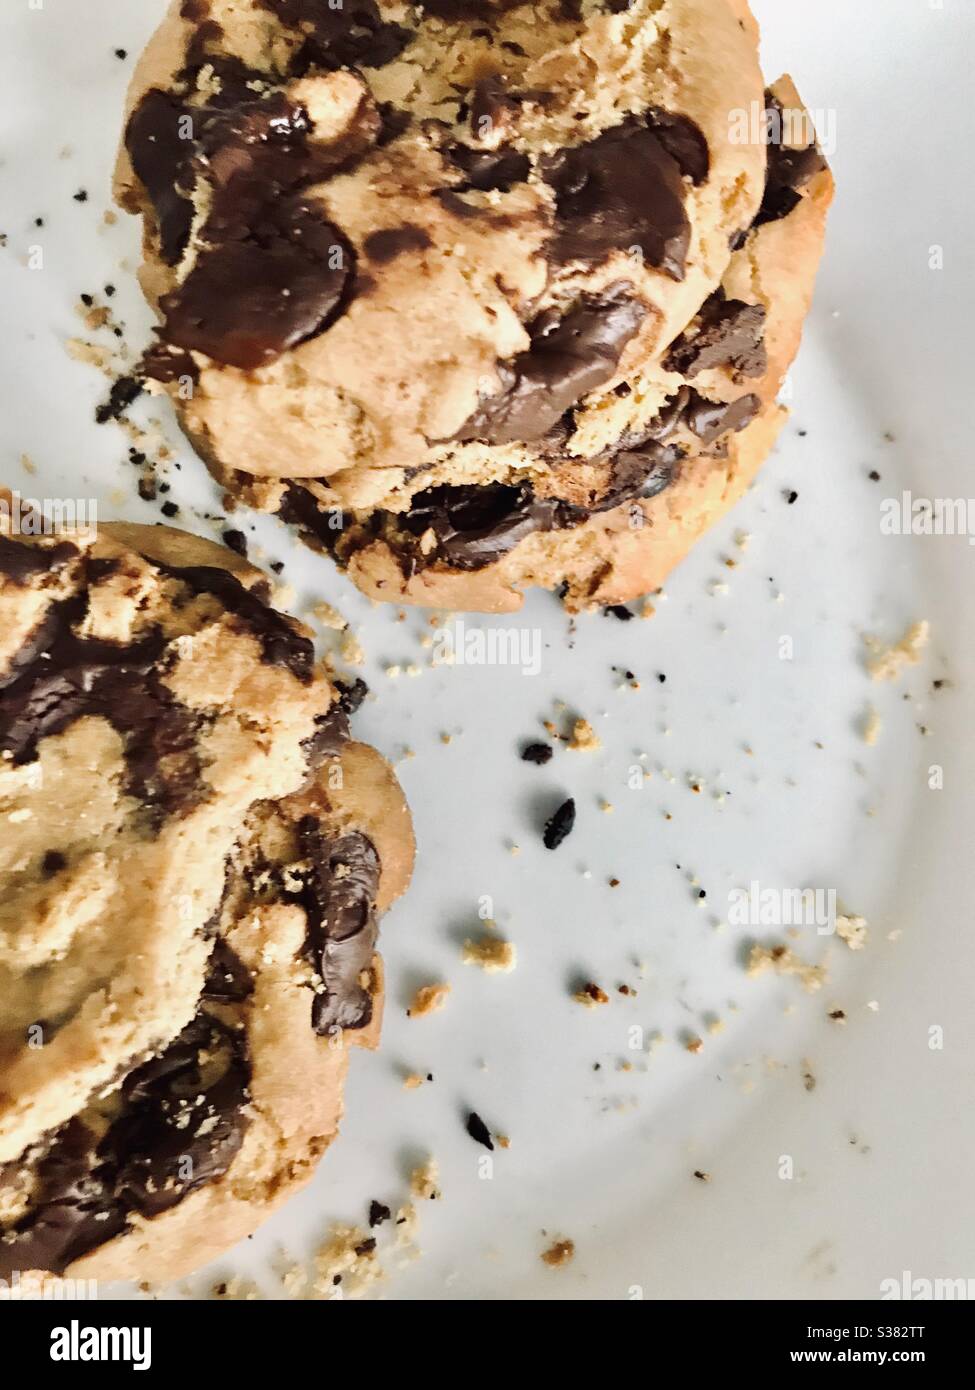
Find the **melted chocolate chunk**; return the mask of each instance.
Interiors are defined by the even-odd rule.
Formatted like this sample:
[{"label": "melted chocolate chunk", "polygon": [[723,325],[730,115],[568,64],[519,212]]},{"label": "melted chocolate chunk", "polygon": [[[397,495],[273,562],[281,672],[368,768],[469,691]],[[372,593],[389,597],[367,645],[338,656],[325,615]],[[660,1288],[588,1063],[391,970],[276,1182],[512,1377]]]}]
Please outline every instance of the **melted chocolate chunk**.
[{"label": "melted chocolate chunk", "polygon": [[64,541],[50,547],[21,542],[0,533],[0,573],[16,584],[23,585],[35,576],[57,573],[78,554],[77,548],[70,542]]},{"label": "melted chocolate chunk", "polygon": [[127,1106],[99,1144],[99,1152],[115,1169],[115,1193],[125,1208],[150,1218],[174,1207],[188,1194],[224,1175],[239,1150],[249,1121],[243,1110],[249,1099],[249,1069],[243,1036],[201,1012],[161,1054],[128,1075],[121,1088]]},{"label": "melted chocolate chunk", "polygon": [[417,538],[432,530],[437,540],[436,558],[459,570],[477,570],[500,558],[527,536],[535,532],[559,529],[585,519],[586,513],[556,499],[537,497],[529,485],[511,486],[494,483],[481,485],[438,486],[415,495],[410,511],[395,519]]},{"label": "melted chocolate chunk", "polygon": [[344,533],[344,528],[332,524],[336,518],[333,510],[321,508],[315,496],[298,482],[292,482],[285,491],[279,504],[277,514],[288,524],[297,526],[314,539],[316,546],[333,554]]},{"label": "melted chocolate chunk", "polygon": [[683,280],[691,227],[684,208],[685,189],[682,162],[691,177],[702,172],[700,148],[687,130],[696,128],[684,118],[663,118],[663,112],[643,118],[633,116],[585,144],[563,150],[542,160],[542,170],[556,196],[556,229],[547,249],[550,259],[559,263],[580,262],[591,265],[600,263],[615,252],[638,252],[647,264],[660,269],[677,282]]},{"label": "melted chocolate chunk", "polygon": [[[554,497],[538,497],[530,484],[441,485],[415,493],[407,513],[375,512],[366,530],[389,543],[406,577],[431,564],[442,563],[455,570],[476,571],[499,560],[530,534],[577,527],[595,515],[633,501],[651,499],[672,484],[688,450],[673,438],[681,427],[695,434],[705,447],[715,444],[725,433],[744,428],[761,408],[759,398],[750,394],[730,403],[710,401],[692,388],[683,386],[646,427],[625,437],[596,461],[608,465],[608,480],[601,492],[591,494],[586,505],[572,504]],[[310,541],[328,548],[342,564],[345,558],[336,543],[344,533],[327,526],[327,514],[319,511],[313,495],[297,484],[290,485],[278,513],[287,521],[300,527]],[[420,549],[419,540],[432,535],[435,547]],[[574,459],[567,457],[563,462],[570,468]]]},{"label": "melted chocolate chunk", "polygon": [[178,347],[199,351],[217,361],[249,371],[274,360],[286,350],[323,331],[344,311],[354,270],[354,253],[337,228],[323,219],[315,208],[297,197],[268,207],[259,225],[252,229],[247,240],[223,243],[202,257],[178,290],[161,298],[166,340]]},{"label": "melted chocolate chunk", "polygon": [[760,210],[753,224],[754,228],[783,218],[790,214],[801,200],[800,189],[828,166],[814,139],[806,148],[792,149],[781,143],[783,128],[783,107],[769,91],[766,95],[766,108],[770,131],[779,133],[779,140],[773,140],[768,147],[768,161],[765,190]]},{"label": "melted chocolate chunk", "polygon": [[[220,90],[201,108],[188,108],[162,93],[149,92],[129,121],[127,143],[133,163],[156,209],[164,258],[177,262],[185,248],[193,212],[190,199],[198,171],[204,171],[210,190],[209,214],[200,235],[205,248],[181,286],[160,300],[165,319],[162,338],[173,347],[201,352],[228,365],[251,371],[298,343],[325,330],[348,303],[355,269],[354,255],[345,238],[300,193],[306,185],[326,179],[355,164],[382,134],[382,119],[365,98],[346,132],[332,143],[310,141],[311,125],[306,111],[279,91],[259,100],[246,83],[253,75],[244,70],[221,76]],[[162,356],[147,363],[146,372],[161,380],[173,379]],[[340,24],[350,23],[348,12],[325,9]]]},{"label": "melted chocolate chunk", "polygon": [[316,768],[327,759],[339,756],[350,736],[349,717],[357,711],[368,693],[368,686],[362,678],[356,678],[353,682],[335,681],[338,698],[325,713],[315,717],[315,732],[301,744],[310,768]]},{"label": "melted chocolate chunk", "polygon": [[508,192],[513,184],[525,181],[529,176],[531,165],[529,157],[504,145],[495,150],[478,150],[462,144],[452,143],[444,148],[445,158],[466,174],[466,181],[448,190],[439,190],[440,200],[461,216],[480,215],[482,210],[463,203],[459,198],[448,199],[448,195],[455,195],[472,190]]},{"label": "melted chocolate chunk", "polygon": [[742,430],[755,418],[761,407],[761,400],[756,395],[745,395],[730,403],[711,402],[692,389],[684,419],[689,429],[706,445],[713,444],[721,435]]},{"label": "melted chocolate chunk", "polygon": [[405,252],[422,250],[432,245],[431,238],[423,228],[410,224],[405,224],[399,227],[374,231],[366,236],[364,243],[364,251],[370,261],[377,264],[386,264]]},{"label": "melted chocolate chunk", "polygon": [[719,288],[707,299],[692,324],[673,343],[663,362],[664,368],[692,379],[701,372],[720,367],[730,367],[736,380],[765,375],[768,363],[764,340],[766,313],[764,306],[727,298],[725,292]]},{"label": "melted chocolate chunk", "polygon": [[570,406],[613,377],[623,350],[647,315],[646,305],[631,297],[631,286],[624,282],[614,286],[601,297],[584,295],[579,304],[562,317],[550,309],[529,325],[532,347],[509,363],[498,364],[502,392],[485,400],[454,436],[459,441],[479,439],[491,444],[535,440],[549,433]]},{"label": "melted chocolate chunk", "polygon": [[209,960],[201,999],[207,1002],[222,1003],[241,1002],[253,992],[253,981],[251,973],[237,954],[222,937],[215,940]]},{"label": "melted chocolate chunk", "polygon": [[[208,795],[198,752],[198,738],[206,716],[179,703],[155,669],[164,658],[166,640],[158,628],[128,646],[75,634],[88,609],[88,595],[86,591],[53,605],[13,659],[0,684],[0,749],[9,753],[15,766],[35,760],[40,740],[60,733],[83,716],[103,717],[123,736],[128,791],[142,802],[155,826],[163,816],[182,813]],[[304,684],[311,680],[314,656],[312,643],[225,570],[207,567],[181,569],[160,564],[156,567],[187,585],[195,593],[210,592],[258,638],[264,661],[285,667]]]},{"label": "melted chocolate chunk", "polygon": [[100,1141],[78,1117],[57,1129],[44,1155],[34,1161],[29,1151],[19,1166],[33,1168],[33,1190],[28,1212],[0,1235],[0,1275],[6,1277],[15,1269],[40,1269],[59,1274],[73,1261],[127,1230],[132,1211],[150,1218],[177,1205],[187,1194],[225,1174],[238,1151],[249,1120],[243,1110],[249,1098],[249,1069],[243,1037],[201,1012],[160,1055],[132,1072],[121,1087],[123,1108]]},{"label": "melted chocolate chunk", "polygon": [[311,681],[314,664],[314,649],[312,641],[297,631],[291,620],[271,607],[254,590],[246,588],[230,571],[210,566],[174,567],[155,560],[154,564],[162,572],[184,583],[196,594],[206,593],[214,596],[227,611],[235,615],[260,644],[264,661],[285,668],[305,685]]},{"label": "melted chocolate chunk", "polygon": [[678,165],[682,174],[698,187],[706,182],[710,172],[710,156],[706,138],[695,122],[686,116],[671,113],[659,108],[650,108],[647,120],[662,146]]},{"label": "melted chocolate chunk", "polygon": [[315,732],[303,741],[301,746],[310,769],[318,768],[327,759],[339,756],[350,735],[348,716],[340,702],[335,704],[324,714],[315,717]]},{"label": "melted chocolate chunk", "polygon": [[312,1003],[312,1025],[317,1033],[326,1034],[337,1028],[359,1029],[366,1026],[372,1018],[372,999],[359,977],[370,968],[377,934],[375,903],[379,885],[380,861],[374,846],[366,836],[354,830],[328,840],[316,816],[305,816],[298,825],[298,839],[303,857],[310,861],[299,897],[308,918],[307,947],[322,985]]},{"label": "melted chocolate chunk", "polygon": [[336,69],[355,66],[374,69],[384,66],[398,57],[413,37],[412,31],[397,24],[383,21],[376,0],[351,0],[335,5],[326,0],[258,0],[261,6],[275,14],[283,24],[306,33],[306,41],[292,68],[300,73],[310,68]]},{"label": "melted chocolate chunk", "polygon": [[60,733],[84,715],[105,718],[123,737],[129,792],[140,799],[155,824],[161,816],[186,810],[206,795],[197,750],[197,735],[202,723],[201,716],[181,705],[159,679],[153,668],[163,655],[164,641],[158,630],[129,647],[76,636],[73,629],[88,607],[86,594],[53,606],[19,655],[14,678],[6,685],[0,705],[0,748],[11,754],[15,766],[33,761],[41,739]]},{"label": "melted chocolate chunk", "polygon": [[143,184],[155,209],[162,258],[169,265],[177,264],[187,247],[194,214],[192,192],[195,180],[193,165],[195,150],[193,140],[185,135],[194,119],[189,109],[178,97],[154,88],[147,92],[133,112],[127,124],[124,141],[134,171]]},{"label": "melted chocolate chunk", "polygon": [[124,1209],[115,1201],[111,1169],[97,1160],[95,1135],[76,1117],[61,1127],[45,1155],[34,1165],[33,1190],[29,1211],[7,1231],[0,1231],[0,1277],[9,1278],[14,1270],[36,1269],[61,1274],[71,1262],[119,1234],[128,1225]]}]

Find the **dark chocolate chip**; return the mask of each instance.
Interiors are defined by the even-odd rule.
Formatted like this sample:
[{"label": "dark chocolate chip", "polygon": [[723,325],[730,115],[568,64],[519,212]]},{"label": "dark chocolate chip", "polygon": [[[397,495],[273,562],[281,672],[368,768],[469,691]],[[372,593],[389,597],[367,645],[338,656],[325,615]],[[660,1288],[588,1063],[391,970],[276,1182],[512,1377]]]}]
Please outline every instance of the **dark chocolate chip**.
[{"label": "dark chocolate chip", "polygon": [[[816,175],[828,166],[815,141],[800,149],[792,149],[782,143],[784,113],[781,104],[770,92],[766,92],[766,117],[772,140],[768,147],[768,160],[765,190],[760,210],[753,224],[756,227],[781,219],[789,215],[801,200],[800,190]],[[777,130],[779,138],[774,138]]]},{"label": "dark chocolate chip", "polygon": [[236,529],[230,529],[222,533],[222,538],[225,545],[230,549],[243,558],[247,557],[248,549],[246,536],[244,532]]},{"label": "dark chocolate chip", "polygon": [[39,1160],[28,1154],[8,1169],[27,1168],[31,1175],[30,1203],[26,1214],[0,1235],[0,1276],[8,1277],[14,1269],[38,1269],[60,1274],[72,1262],[127,1230],[132,1211],[149,1218],[176,1205],[191,1192],[223,1175],[239,1150],[247,1124],[249,1068],[242,1037],[201,1012],[161,1054],[128,1075],[121,1088],[123,1107],[101,1140],[77,1117],[57,1129]]},{"label": "dark chocolate chip", "polygon": [[262,224],[252,229],[249,240],[222,243],[201,257],[179,289],[161,298],[160,306],[166,318],[164,333],[169,344],[200,352],[224,364],[250,371],[275,359],[286,350],[325,330],[343,309],[354,269],[354,253],[338,229],[322,218],[320,212],[298,197],[268,207]]},{"label": "dark chocolate chip", "polygon": [[253,992],[253,980],[250,971],[230,945],[221,938],[217,938],[209,959],[201,998],[208,1002],[221,1003],[241,1002]]},{"label": "dark chocolate chip", "polygon": [[546,848],[553,850],[559,847],[571,832],[575,824],[576,812],[575,799],[569,798],[562,803],[545,824],[543,835],[543,842]]},{"label": "dark chocolate chip", "polygon": [[119,418],[127,408],[143,391],[143,382],[135,376],[127,375],[119,378],[113,383],[107,401],[96,408],[95,419],[99,424]]},{"label": "dark chocolate chip", "polygon": [[188,1194],[224,1175],[240,1148],[249,1120],[243,1110],[249,1099],[249,1067],[242,1035],[201,1012],[160,1055],[129,1074],[121,1088],[127,1107],[106,1133],[97,1151],[116,1168],[115,1193],[125,1207],[149,1218],[174,1207]]},{"label": "dark chocolate chip", "polygon": [[536,742],[528,745],[522,750],[521,760],[538,765],[545,765],[550,761],[553,755],[553,750],[550,745]]},{"label": "dark chocolate chip", "polygon": [[611,616],[621,621],[627,622],[633,619],[634,615],[632,610],[621,604],[607,606],[602,610],[604,615]]},{"label": "dark chocolate chip", "polygon": [[490,1132],[481,1117],[475,1112],[470,1112],[467,1117],[465,1127],[468,1134],[476,1141],[491,1151],[495,1150],[494,1145]]},{"label": "dark chocolate chip", "polygon": [[532,168],[529,156],[503,145],[493,150],[479,150],[456,142],[446,146],[443,152],[447,160],[465,174],[465,181],[452,189],[438,190],[438,197],[447,208],[464,217],[481,215],[481,210],[465,203],[456,195],[470,190],[509,192],[512,185],[526,180]]},{"label": "dark chocolate chip", "polygon": [[370,1203],[368,1221],[370,1228],[375,1228],[391,1218],[391,1211],[388,1206],[374,1199]]},{"label": "dark chocolate chip", "polygon": [[33,1165],[30,1205],[26,1214],[7,1230],[0,1233],[0,1276],[9,1279],[14,1270],[37,1269],[59,1274],[75,1259],[118,1235],[127,1225],[127,1216],[114,1197],[110,1172],[97,1160],[95,1135],[76,1117],[58,1129],[44,1156]]},{"label": "dark chocolate chip", "polygon": [[552,498],[538,498],[527,484],[512,486],[495,483],[483,485],[438,486],[415,495],[409,512],[396,519],[407,532],[419,537],[432,530],[437,542],[436,556],[458,570],[475,570],[491,563],[509,551],[525,537],[537,531],[548,531],[573,522],[577,510]]},{"label": "dark chocolate chip", "polygon": [[564,149],[542,161],[541,167],[556,196],[556,229],[547,251],[553,262],[598,264],[615,252],[638,253],[644,261],[679,282],[684,278],[685,261],[690,239],[690,226],[685,209],[684,170],[674,152],[700,174],[700,157],[691,156],[692,138],[672,124],[662,124],[663,112],[641,118],[632,116],[584,145]]},{"label": "dark chocolate chip", "polygon": [[648,311],[645,305],[632,296],[632,286],[620,281],[598,296],[583,295],[579,303],[562,316],[553,310],[546,311],[530,325],[531,347],[510,362],[498,364],[503,391],[485,399],[456,434],[457,441],[479,439],[493,444],[534,440],[546,435],[559,421],[568,408],[613,377],[624,348],[638,330]]},{"label": "dark chocolate chip", "polygon": [[757,415],[761,407],[761,400],[755,395],[745,395],[729,403],[709,401],[692,389],[685,416],[685,422],[690,430],[706,445],[712,444],[722,435],[731,431],[739,431],[747,426]]},{"label": "dark chocolate chip", "polygon": [[663,362],[666,370],[679,373],[692,380],[700,372],[720,367],[730,367],[736,380],[746,377],[759,377],[765,374],[768,364],[764,340],[766,313],[764,306],[727,298],[723,290],[718,289],[707,299],[696,317],[685,331],[672,344]]}]

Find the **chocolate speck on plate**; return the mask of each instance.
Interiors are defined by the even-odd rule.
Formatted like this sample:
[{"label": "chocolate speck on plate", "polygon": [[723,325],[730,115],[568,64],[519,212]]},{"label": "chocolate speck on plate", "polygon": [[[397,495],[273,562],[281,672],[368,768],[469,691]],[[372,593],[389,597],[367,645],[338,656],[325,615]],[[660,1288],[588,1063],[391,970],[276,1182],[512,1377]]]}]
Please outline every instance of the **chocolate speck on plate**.
[{"label": "chocolate speck on plate", "polygon": [[371,1228],[375,1228],[391,1218],[391,1210],[389,1206],[374,1199],[370,1202],[368,1218],[368,1223]]},{"label": "chocolate speck on plate", "polygon": [[567,798],[557,809],[546,823],[543,834],[543,842],[546,848],[553,850],[559,847],[571,832],[575,824],[576,812],[576,805],[573,798]]},{"label": "chocolate speck on plate", "polygon": [[237,554],[243,558],[247,558],[247,540],[244,532],[236,529],[227,529],[223,534],[222,538],[225,545]]},{"label": "chocolate speck on plate", "polygon": [[477,1142],[481,1144],[489,1150],[494,1151],[494,1144],[490,1132],[481,1117],[475,1112],[470,1112],[467,1117],[465,1127],[468,1134]]},{"label": "chocolate speck on plate", "polygon": [[553,755],[553,750],[551,746],[543,743],[535,742],[526,746],[522,751],[521,760],[538,765],[548,764]]}]

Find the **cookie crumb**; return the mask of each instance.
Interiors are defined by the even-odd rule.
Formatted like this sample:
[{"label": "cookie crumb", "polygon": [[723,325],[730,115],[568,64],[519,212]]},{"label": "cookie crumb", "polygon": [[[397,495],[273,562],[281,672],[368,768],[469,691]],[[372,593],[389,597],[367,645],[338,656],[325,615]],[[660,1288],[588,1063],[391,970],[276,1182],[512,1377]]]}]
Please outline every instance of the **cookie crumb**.
[{"label": "cookie crumb", "polygon": [[540,1255],[542,1262],[551,1268],[561,1267],[571,1262],[575,1254],[575,1246],[573,1241],[566,1239],[556,1241]]},{"label": "cookie crumb", "polygon": [[314,1258],[315,1275],[314,1292],[321,1299],[335,1299],[340,1288],[342,1298],[358,1297],[384,1276],[376,1256],[376,1241],[358,1226],[336,1224],[325,1243],[316,1251]]},{"label": "cookie crumb", "polygon": [[414,1196],[423,1200],[437,1200],[442,1196],[438,1183],[439,1172],[437,1162],[431,1157],[412,1171],[410,1179],[410,1189]]},{"label": "cookie crumb", "polygon": [[407,1010],[407,1016],[411,1018],[425,1016],[443,1009],[451,989],[450,985],[445,983],[438,983],[418,987]]},{"label": "cookie crumb", "polygon": [[323,627],[337,631],[345,631],[349,625],[347,621],[335,607],[324,601],[315,605],[312,610],[313,615]]},{"label": "cookie crumb", "polygon": [[876,709],[872,705],[867,707],[862,720],[861,729],[863,741],[869,746],[874,746],[877,742],[882,726],[882,720]]},{"label": "cookie crumb", "polygon": [[905,667],[917,665],[921,658],[921,654],[928,644],[931,626],[927,620],[921,620],[912,624],[897,643],[887,646],[874,637],[867,636],[863,639],[869,653],[866,664],[869,675],[876,681],[891,681],[900,677]]},{"label": "cookie crumb", "polygon": [[841,940],[854,952],[864,948],[868,939],[868,924],[862,916],[852,915],[839,915],[836,920],[836,935]]},{"label": "cookie crumb", "polygon": [[807,992],[816,992],[822,987],[828,977],[824,966],[809,964],[784,945],[779,945],[769,948],[757,944],[752,947],[745,973],[751,978],[755,978],[771,970],[782,976],[796,976]]},{"label": "cookie crumb", "polygon": [[484,936],[476,941],[469,939],[465,940],[462,957],[463,963],[477,966],[488,973],[509,972],[515,969],[517,962],[517,953],[515,945],[511,942],[491,936]]},{"label": "cookie crumb", "polygon": [[602,742],[588,721],[580,717],[574,722],[571,736],[567,744],[568,748],[574,751],[595,751],[602,747]]},{"label": "cookie crumb", "polygon": [[609,1003],[609,996],[600,986],[590,981],[582,985],[572,996],[574,1001],[588,1008],[594,1008]]}]

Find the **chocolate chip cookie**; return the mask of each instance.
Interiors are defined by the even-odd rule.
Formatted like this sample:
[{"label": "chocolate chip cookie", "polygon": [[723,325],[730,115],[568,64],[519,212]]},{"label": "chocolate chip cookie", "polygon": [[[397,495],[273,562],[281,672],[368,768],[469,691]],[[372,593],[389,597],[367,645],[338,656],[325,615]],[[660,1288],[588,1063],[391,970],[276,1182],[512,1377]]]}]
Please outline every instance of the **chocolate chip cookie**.
[{"label": "chocolate chip cookie", "polygon": [[376,1042],[382,1006],[382,973],[375,947],[378,918],[410,880],[413,846],[409,814],[394,775],[377,752],[349,740],[350,692],[334,688],[317,666],[307,631],[271,606],[266,578],[224,547],[166,528],[103,524],[97,538],[0,536],[0,883],[0,1274],[34,1270],[96,1278],[171,1279],[199,1265],[251,1231],[309,1176],[337,1130],[348,1046]]},{"label": "chocolate chip cookie", "polygon": [[[657,505],[646,528],[635,514],[669,491],[667,511],[682,519],[689,509],[680,492],[701,458],[733,460],[705,491],[726,498],[763,457],[779,417],[771,402],[786,364],[767,347],[773,314],[796,337],[819,249],[796,223],[793,265],[775,263],[759,289],[728,290],[768,241],[761,229],[828,202],[828,175],[811,135],[799,147],[741,136],[739,117],[766,111],[754,21],[739,0],[552,0],[437,0],[423,7],[364,0],[335,9],[307,0],[188,0],[175,4],[141,60],[132,84],[116,184],[120,203],[144,217],[144,287],[161,314],[157,342],[146,358],[147,375],[173,396],[189,437],[230,494],[297,525],[375,597],[469,608],[516,608],[527,584],[562,588],[571,607],[628,597],[662,566]],[[701,528],[679,520],[665,547],[673,564]],[[649,560],[615,537],[618,528],[643,529]]]}]

